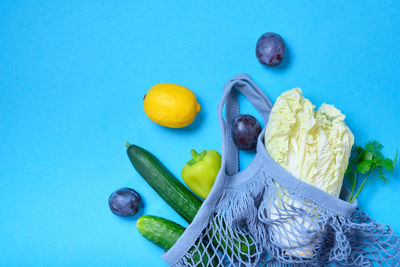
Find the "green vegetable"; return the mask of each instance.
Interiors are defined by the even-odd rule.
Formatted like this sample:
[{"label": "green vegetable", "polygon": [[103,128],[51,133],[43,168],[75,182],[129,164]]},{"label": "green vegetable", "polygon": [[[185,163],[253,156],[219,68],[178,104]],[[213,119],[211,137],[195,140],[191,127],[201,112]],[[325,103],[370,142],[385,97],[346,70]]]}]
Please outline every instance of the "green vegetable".
[{"label": "green vegetable", "polygon": [[185,230],[185,228],[180,225],[166,219],[160,217],[154,216],[141,216],[137,222],[137,228],[140,234],[158,246],[166,251],[172,247]]},{"label": "green vegetable", "polygon": [[[139,173],[162,198],[188,222],[191,223],[201,206],[202,201],[198,198],[179,181],[155,156],[148,151],[140,147],[126,143],[128,156],[132,164]],[[253,252],[255,248],[253,245],[249,248],[245,245],[241,245],[240,249],[243,253],[247,253],[249,250]],[[249,236],[241,236],[240,238],[244,241],[250,240]],[[164,241],[157,241],[165,247],[169,245]],[[218,236],[218,240],[225,240],[224,236]],[[155,234],[151,240],[155,240],[158,234]],[[150,223],[142,220],[143,224]],[[234,247],[240,246],[235,242]],[[194,261],[196,257],[200,257],[200,255],[193,257]],[[227,253],[231,253],[230,248]],[[145,228],[150,231],[150,228]],[[169,238],[173,239],[170,235]]]},{"label": "green vegetable", "polygon": [[[212,229],[210,235],[214,237],[213,238],[212,241],[214,246],[218,247],[219,245],[224,248],[226,248],[227,251],[226,251],[229,256],[236,255],[240,254],[239,255],[243,260],[247,261],[248,259],[247,255],[252,255],[256,252],[256,248],[255,243],[250,237],[250,236],[238,233],[234,234],[237,235],[235,236],[240,238],[241,242],[235,241],[232,243],[229,239],[228,241],[226,237],[223,233],[222,235],[217,231],[214,236]],[[222,222],[222,227],[219,225],[217,228],[225,228],[225,223]],[[232,250],[233,247],[233,252]]]},{"label": "green vegetable", "polygon": [[[364,190],[369,184],[378,179],[383,180],[386,184],[388,181],[386,174],[387,172],[391,173],[394,169],[397,161],[398,153],[396,155],[394,159],[386,158],[383,156],[381,151],[383,147],[383,145],[377,141],[373,140],[366,143],[363,147],[355,145],[353,148],[354,158],[351,160],[346,172],[346,176],[352,187],[351,191],[351,195],[349,201],[351,203],[355,200],[362,190]],[[356,189],[358,182],[358,178],[364,178],[360,186]],[[372,174],[375,177],[371,177]]]},{"label": "green vegetable", "polygon": [[221,155],[217,151],[213,150],[204,150],[199,154],[192,148],[191,153],[193,158],[189,160],[182,170],[182,177],[187,186],[196,194],[200,197],[204,199],[207,197],[212,188],[216,178],[221,166]]},{"label": "green vegetable", "polygon": [[[166,251],[170,249],[176,242],[185,230],[185,228],[176,223],[166,219],[160,217],[154,216],[143,216],[138,219],[137,224],[137,228],[140,234],[153,243]],[[209,248],[206,253],[203,246],[198,246],[198,250],[196,246],[189,251],[190,254],[193,254],[191,259],[187,259],[191,265],[206,266],[210,266],[207,264],[211,264],[211,266],[216,266],[217,264],[215,257],[210,263],[210,255],[213,255],[213,253]]]},{"label": "green vegetable", "polygon": [[198,198],[177,179],[155,156],[148,151],[138,146],[126,143],[128,156],[134,167],[138,172],[163,199],[189,223],[193,220],[203,202]]}]

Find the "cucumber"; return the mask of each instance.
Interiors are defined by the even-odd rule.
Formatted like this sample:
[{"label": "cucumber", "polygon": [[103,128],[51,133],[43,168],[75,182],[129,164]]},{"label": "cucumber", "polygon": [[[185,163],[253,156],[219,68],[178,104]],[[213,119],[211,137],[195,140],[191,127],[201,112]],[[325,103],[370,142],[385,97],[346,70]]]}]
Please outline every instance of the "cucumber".
[{"label": "cucumber", "polygon": [[159,217],[146,215],[139,218],[136,225],[138,230],[140,234],[153,243],[160,247],[166,251],[172,247],[185,230],[185,228],[178,224],[169,220]]},{"label": "cucumber", "polygon": [[[137,228],[140,234],[153,243],[166,251],[172,247],[173,245],[183,233],[185,230],[185,228],[176,223],[166,219],[160,217],[154,216],[146,215],[139,218],[137,222]],[[217,261],[215,257],[210,261],[211,256],[213,255],[213,251],[209,248],[206,252],[203,246],[194,247],[188,251],[193,256],[190,258],[186,258],[186,261],[190,263],[190,265],[197,266],[217,266]]]},{"label": "cucumber", "polygon": [[128,156],[135,169],[166,202],[170,206],[188,222],[192,222],[195,216],[202,205],[202,201],[180,182],[156,157],[148,151],[136,145],[132,145],[126,143]]}]

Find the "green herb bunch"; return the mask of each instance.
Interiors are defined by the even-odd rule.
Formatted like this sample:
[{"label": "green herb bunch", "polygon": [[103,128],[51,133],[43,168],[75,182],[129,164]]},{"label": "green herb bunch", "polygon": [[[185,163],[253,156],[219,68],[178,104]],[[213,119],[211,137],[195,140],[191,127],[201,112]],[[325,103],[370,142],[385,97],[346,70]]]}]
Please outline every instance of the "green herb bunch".
[{"label": "green herb bunch", "polygon": [[[373,140],[366,143],[364,147],[360,146],[354,145],[352,150],[353,154],[345,174],[352,187],[349,202],[352,203],[360,193],[363,190],[370,184],[379,178],[386,183],[388,183],[387,173],[392,173],[395,167],[397,161],[398,153],[396,153],[395,159],[385,158],[381,152],[383,145],[377,141]],[[358,184],[358,180],[364,178],[364,180],[356,191],[356,187]]]}]

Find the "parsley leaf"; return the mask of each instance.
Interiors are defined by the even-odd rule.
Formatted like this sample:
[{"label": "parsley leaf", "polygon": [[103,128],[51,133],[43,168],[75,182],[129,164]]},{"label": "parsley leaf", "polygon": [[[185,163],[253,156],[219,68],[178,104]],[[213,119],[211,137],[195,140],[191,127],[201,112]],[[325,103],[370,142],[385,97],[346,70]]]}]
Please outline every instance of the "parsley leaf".
[{"label": "parsley leaf", "polygon": [[372,167],[373,163],[373,160],[364,160],[360,162],[359,162],[356,167],[357,171],[358,171],[363,174],[364,174],[369,171]]},{"label": "parsley leaf", "polygon": [[[367,186],[372,182],[378,179],[382,180],[386,183],[388,183],[386,172],[392,173],[394,169],[397,161],[398,153],[396,155],[394,159],[386,158],[383,155],[381,151],[384,147],[380,142],[373,140],[366,143],[364,146],[365,147],[354,145],[352,151],[352,160],[350,160],[349,165],[346,171],[345,176],[348,180],[352,187],[351,194],[349,202],[352,203],[363,189]],[[356,191],[357,181],[357,177],[360,177],[361,175],[364,179]],[[375,175],[375,177],[370,177],[371,175]]]},{"label": "parsley leaf", "polygon": [[389,171],[390,172],[394,170],[394,162],[390,159],[386,158],[384,159],[380,162],[379,163],[380,166],[386,169],[386,171]]}]

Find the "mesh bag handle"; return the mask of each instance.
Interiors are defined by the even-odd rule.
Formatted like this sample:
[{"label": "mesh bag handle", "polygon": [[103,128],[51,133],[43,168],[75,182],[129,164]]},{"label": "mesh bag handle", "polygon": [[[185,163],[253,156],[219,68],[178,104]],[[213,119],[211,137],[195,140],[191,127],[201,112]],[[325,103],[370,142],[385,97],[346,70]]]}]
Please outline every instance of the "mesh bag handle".
[{"label": "mesh bag handle", "polygon": [[[184,233],[178,240],[171,249],[164,253],[162,257],[169,265],[175,265],[182,257],[182,251],[188,250],[194,243],[196,239],[192,238],[199,235],[201,231],[207,227],[209,220],[214,212],[222,194],[226,186],[227,178],[227,173],[236,173],[238,170],[238,150],[232,139],[230,132],[230,127],[232,119],[239,113],[239,106],[237,98],[236,90],[243,94],[254,106],[258,111],[266,124],[268,120],[273,104],[263,92],[253,81],[248,74],[238,74],[233,77],[224,85],[221,99],[218,106],[218,114],[222,137],[222,153],[221,168],[213,186],[208,196],[202,205],[194,220],[186,229]],[[225,105],[225,120],[223,117],[223,111]]]},{"label": "mesh bag handle", "polygon": [[[266,126],[268,121],[269,115],[273,105],[272,103],[262,90],[255,84],[248,74],[243,73],[234,76],[224,85],[223,94],[218,106],[218,114],[222,137],[222,165],[225,169],[228,175],[232,175],[239,171],[238,147],[234,143],[230,131],[233,118],[239,114],[239,105],[236,91],[238,91],[248,99],[261,115]],[[225,104],[225,120],[223,117],[223,110]]]}]

